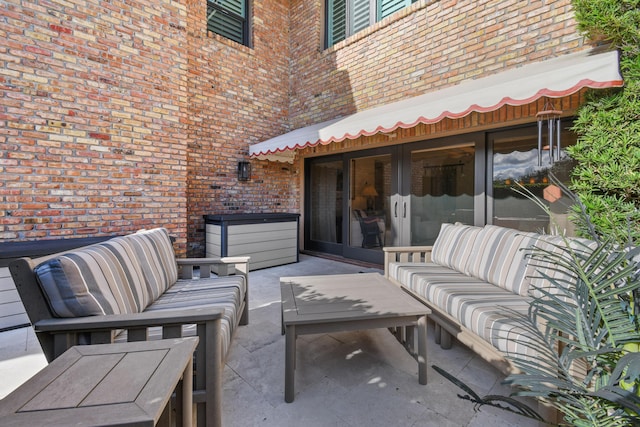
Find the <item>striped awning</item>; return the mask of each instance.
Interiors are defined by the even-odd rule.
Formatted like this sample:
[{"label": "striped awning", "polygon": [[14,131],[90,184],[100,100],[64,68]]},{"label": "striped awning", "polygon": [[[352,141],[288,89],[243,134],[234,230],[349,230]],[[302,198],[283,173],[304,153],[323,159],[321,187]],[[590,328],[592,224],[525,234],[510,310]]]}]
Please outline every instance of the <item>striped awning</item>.
[{"label": "striped awning", "polygon": [[585,51],[525,65],[482,78],[464,81],[460,84],[358,112],[351,115],[307,126],[250,146],[249,153],[252,158],[292,162],[296,149],[373,135],[380,132],[391,132],[399,128],[410,128],[420,124],[433,124],[445,118],[461,118],[473,112],[487,113],[508,105],[517,106],[531,103],[542,97],[558,98],[570,95],[584,88],[609,88],[622,86],[623,82],[619,69],[618,51],[595,53]]}]

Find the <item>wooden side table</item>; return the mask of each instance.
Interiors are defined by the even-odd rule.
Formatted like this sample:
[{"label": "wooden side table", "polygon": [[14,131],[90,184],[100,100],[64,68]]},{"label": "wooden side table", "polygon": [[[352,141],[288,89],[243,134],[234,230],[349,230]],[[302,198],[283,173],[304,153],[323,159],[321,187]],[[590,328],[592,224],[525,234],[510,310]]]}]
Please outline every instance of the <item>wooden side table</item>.
[{"label": "wooden side table", "polygon": [[142,426],[171,425],[171,395],[176,390],[176,426],[192,426],[193,353],[198,343],[198,337],[114,344],[89,345],[72,347],[17,389],[0,401],[0,418],[3,426],[86,426],[131,425]]}]

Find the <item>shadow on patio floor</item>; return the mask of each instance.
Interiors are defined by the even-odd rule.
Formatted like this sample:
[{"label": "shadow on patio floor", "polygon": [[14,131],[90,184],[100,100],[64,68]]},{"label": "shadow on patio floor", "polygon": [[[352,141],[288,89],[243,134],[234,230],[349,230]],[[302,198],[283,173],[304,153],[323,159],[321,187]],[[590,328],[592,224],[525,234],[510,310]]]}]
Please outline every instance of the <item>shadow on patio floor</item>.
[{"label": "shadow on patio floor", "polygon": [[[476,413],[472,404],[456,397],[460,390],[430,368],[428,372],[428,385],[418,385],[416,362],[387,330],[376,330],[300,336],[297,345],[296,394],[294,403],[284,403],[284,338],[281,334],[279,277],[286,276],[353,273],[381,271],[372,266],[365,266],[301,254],[301,262],[250,272],[250,324],[238,328],[227,362],[224,375],[223,425],[236,427],[253,426],[354,426],[439,426],[493,426],[537,426],[536,422],[493,408],[483,408]],[[29,327],[0,333],[0,398],[5,396],[45,366],[46,362],[35,336]],[[441,350],[430,337],[428,348],[429,365],[438,365],[474,388],[477,392],[508,395],[509,389],[501,384],[503,376],[471,351],[456,342],[451,350]]]}]

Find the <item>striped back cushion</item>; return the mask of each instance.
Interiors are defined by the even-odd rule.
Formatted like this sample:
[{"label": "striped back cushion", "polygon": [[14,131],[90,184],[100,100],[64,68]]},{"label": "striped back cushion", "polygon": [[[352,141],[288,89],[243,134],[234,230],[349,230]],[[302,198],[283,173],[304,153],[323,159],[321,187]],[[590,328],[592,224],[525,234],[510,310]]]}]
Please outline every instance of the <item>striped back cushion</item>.
[{"label": "striped back cushion", "polygon": [[[143,310],[154,301],[153,295],[154,293],[146,278],[145,268],[140,261],[134,244],[133,246],[127,236],[123,236],[114,238],[100,244],[112,252],[117,257],[124,269],[128,272],[129,286],[132,293],[140,308],[139,312]],[[135,271],[135,275],[131,273]]]},{"label": "striped back cushion", "polygon": [[453,224],[443,223],[437,238],[433,245],[431,259],[433,263],[445,266],[466,274],[468,264],[477,235],[482,229],[479,227],[461,224]]},{"label": "striped back cushion", "polygon": [[140,301],[129,285],[131,281],[142,283],[144,279],[140,270],[136,268],[136,263],[131,263],[125,267],[117,255],[102,244],[98,244],[70,252],[49,260],[37,266],[35,272],[41,287],[48,301],[53,314],[58,317],[73,317],[97,315],[129,313],[142,311],[144,302]]},{"label": "striped back cushion", "polygon": [[136,258],[141,266],[150,294],[150,303],[156,300],[167,289],[173,285],[178,279],[177,264],[174,251],[166,228],[156,228],[149,230],[144,230],[123,237],[133,249]]},{"label": "striped back cushion", "polygon": [[528,295],[529,280],[527,278],[528,255],[526,249],[536,243],[539,235],[535,233],[525,232],[487,224],[478,235],[473,248],[473,256],[469,263],[468,270],[469,274],[510,291],[524,296]]}]

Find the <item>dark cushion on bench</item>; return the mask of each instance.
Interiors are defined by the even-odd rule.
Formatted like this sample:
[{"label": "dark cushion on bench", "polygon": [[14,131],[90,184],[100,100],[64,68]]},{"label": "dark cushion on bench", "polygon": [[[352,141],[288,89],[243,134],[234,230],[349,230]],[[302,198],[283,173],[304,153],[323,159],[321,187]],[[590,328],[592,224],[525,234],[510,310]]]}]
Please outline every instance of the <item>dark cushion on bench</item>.
[{"label": "dark cushion on bench", "polygon": [[142,311],[148,303],[141,296],[146,285],[141,271],[135,262],[124,262],[110,246],[95,245],[73,251],[46,261],[35,268],[35,274],[54,315],[61,317],[78,317],[96,315],[132,313]]}]

